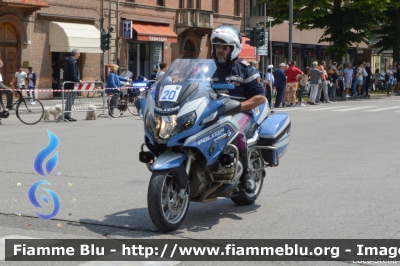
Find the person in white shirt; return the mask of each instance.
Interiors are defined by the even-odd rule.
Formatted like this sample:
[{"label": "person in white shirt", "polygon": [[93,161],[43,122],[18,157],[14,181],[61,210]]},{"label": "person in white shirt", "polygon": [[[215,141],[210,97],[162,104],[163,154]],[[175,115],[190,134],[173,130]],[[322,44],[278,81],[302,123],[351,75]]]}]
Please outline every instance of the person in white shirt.
[{"label": "person in white shirt", "polygon": [[357,79],[358,83],[357,92],[360,97],[361,93],[361,89],[363,84],[363,79],[364,69],[362,61],[360,64],[359,62],[359,65],[357,69]]},{"label": "person in white shirt", "polygon": [[[15,74],[15,80],[17,84],[17,86],[16,84],[17,89],[26,89],[25,84],[26,78],[28,77],[26,71],[25,73],[22,69],[22,66],[20,66],[19,65],[18,70]],[[11,85],[14,85],[14,82],[12,82]]]},{"label": "person in white shirt", "polygon": [[[13,100],[13,91],[9,88],[3,84],[3,81],[1,73],[0,74],[0,100],[2,103],[2,96],[4,93],[7,97],[7,103],[6,107],[7,109],[11,109],[12,108]],[[0,59],[0,69],[3,65],[3,63]]]},{"label": "person in white shirt", "polygon": [[37,75],[33,70],[31,66],[27,68],[29,72],[27,78],[28,83],[27,92],[28,97],[30,97],[30,91],[32,91],[32,95],[33,97],[30,101],[29,103],[33,105],[35,104],[35,98],[36,100],[35,93],[36,84],[37,76]]},{"label": "person in white shirt", "polygon": [[268,102],[270,108],[272,108],[272,93],[274,81],[275,81],[274,78],[272,70],[273,69],[273,65],[269,65],[268,68],[266,75],[265,73],[264,90],[266,91],[266,95]]}]

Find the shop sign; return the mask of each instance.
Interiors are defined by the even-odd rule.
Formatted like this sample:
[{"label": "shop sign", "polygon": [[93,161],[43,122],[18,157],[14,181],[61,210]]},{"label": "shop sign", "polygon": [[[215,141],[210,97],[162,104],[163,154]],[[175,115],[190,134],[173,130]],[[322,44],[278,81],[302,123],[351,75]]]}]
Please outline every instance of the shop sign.
[{"label": "shop sign", "polygon": [[123,21],[123,38],[126,39],[132,39],[132,21]]},{"label": "shop sign", "polygon": [[167,37],[155,36],[149,36],[150,41],[163,42],[167,42]]}]

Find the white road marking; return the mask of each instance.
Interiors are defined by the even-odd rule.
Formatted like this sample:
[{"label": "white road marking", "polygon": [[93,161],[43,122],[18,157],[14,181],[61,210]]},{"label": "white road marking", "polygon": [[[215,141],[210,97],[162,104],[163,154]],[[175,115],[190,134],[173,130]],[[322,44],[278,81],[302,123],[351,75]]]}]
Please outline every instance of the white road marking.
[{"label": "white road marking", "polygon": [[376,106],[363,106],[359,107],[348,108],[337,110],[331,110],[333,111],[340,112],[344,112],[358,110],[364,109],[378,107]]},{"label": "white road marking", "polygon": [[376,112],[389,110],[396,109],[400,108],[400,106],[391,106],[393,107],[377,108],[379,109],[368,110],[362,111],[365,112]]},{"label": "white road marking", "polygon": [[340,108],[344,108],[349,106],[336,106],[334,107],[324,107],[309,109],[304,109],[304,111],[317,111],[330,110]]}]

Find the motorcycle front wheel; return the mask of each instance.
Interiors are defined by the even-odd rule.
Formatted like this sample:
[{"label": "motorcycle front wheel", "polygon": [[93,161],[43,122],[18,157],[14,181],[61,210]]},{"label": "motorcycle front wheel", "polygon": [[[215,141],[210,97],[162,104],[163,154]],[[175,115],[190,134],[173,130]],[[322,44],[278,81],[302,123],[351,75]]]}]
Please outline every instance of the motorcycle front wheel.
[{"label": "motorcycle front wheel", "polygon": [[184,220],[188,210],[190,201],[188,191],[187,189],[181,192],[178,185],[177,178],[174,173],[168,170],[162,171],[153,171],[149,184],[147,198],[150,217],[155,226],[162,231],[169,232],[177,229],[181,225]]}]

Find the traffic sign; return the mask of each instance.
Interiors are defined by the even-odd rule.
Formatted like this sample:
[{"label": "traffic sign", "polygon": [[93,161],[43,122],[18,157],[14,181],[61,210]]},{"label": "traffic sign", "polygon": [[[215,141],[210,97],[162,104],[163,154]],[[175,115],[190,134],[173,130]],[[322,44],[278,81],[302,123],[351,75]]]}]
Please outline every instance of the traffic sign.
[{"label": "traffic sign", "polygon": [[123,21],[123,38],[126,39],[132,39],[132,21]]},{"label": "traffic sign", "polygon": [[[266,30],[265,35],[265,40],[264,45],[259,47],[258,50],[259,55],[264,56],[268,56],[268,33]],[[255,53],[256,55],[256,50]]]}]

